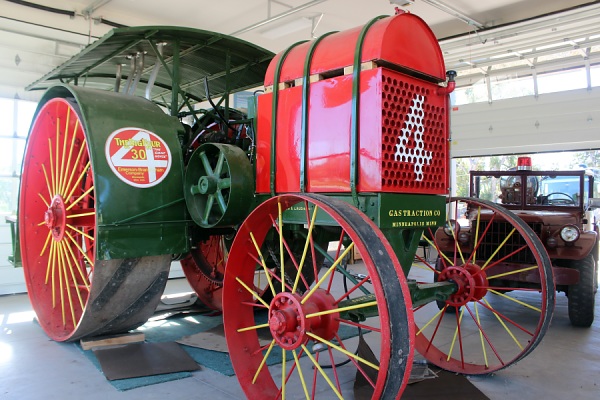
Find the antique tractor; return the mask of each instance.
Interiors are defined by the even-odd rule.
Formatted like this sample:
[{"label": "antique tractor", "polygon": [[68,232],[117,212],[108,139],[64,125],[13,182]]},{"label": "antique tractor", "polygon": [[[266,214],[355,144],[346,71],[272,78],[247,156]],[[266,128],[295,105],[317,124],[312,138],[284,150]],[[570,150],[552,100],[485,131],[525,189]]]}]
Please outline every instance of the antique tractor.
[{"label": "antique tractor", "polygon": [[[32,123],[23,169],[18,216],[20,250],[30,298],[42,327],[53,340],[64,341],[129,330],[145,323],[159,301],[172,260],[180,260],[190,284],[208,306],[222,311],[230,357],[241,385],[249,398],[348,396],[355,378],[364,381],[373,398],[400,398],[412,368],[414,350],[433,363],[453,372],[489,374],[523,358],[537,346],[547,329],[555,300],[549,257],[527,225],[503,208],[474,199],[472,204],[508,224],[532,258],[527,272],[538,277],[537,287],[493,288],[494,254],[481,265],[478,258],[444,257],[439,267],[415,255],[423,233],[441,226],[456,237],[447,203],[449,151],[449,93],[454,89],[453,72],[446,74],[442,54],[433,34],[422,20],[411,14],[375,18],[364,26],[296,44],[277,55],[233,37],[194,29],[155,27],[116,29],[28,88],[46,90]],[[230,107],[231,94],[265,85],[249,97],[247,113]],[[351,251],[361,255],[362,261],[351,266],[345,262]]]}]

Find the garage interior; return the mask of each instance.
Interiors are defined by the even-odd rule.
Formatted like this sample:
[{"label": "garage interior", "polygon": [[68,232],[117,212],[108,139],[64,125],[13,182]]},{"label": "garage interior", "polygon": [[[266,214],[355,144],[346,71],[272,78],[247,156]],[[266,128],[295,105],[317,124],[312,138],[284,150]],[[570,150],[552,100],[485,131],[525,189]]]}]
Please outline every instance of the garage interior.
[{"label": "garage interior", "polygon": [[[572,152],[587,152],[588,167],[600,168],[600,158],[592,157],[600,148],[600,1],[493,0],[489,1],[392,0],[363,1],[321,0],[227,0],[220,2],[113,0],[1,0],[0,5],[0,151],[1,166],[0,237],[0,399],[55,398],[176,399],[200,398],[239,399],[248,396],[235,374],[225,371],[219,364],[231,363],[226,351],[213,359],[204,352],[199,358],[200,370],[147,377],[109,381],[92,351],[84,351],[78,343],[54,341],[41,328],[28,298],[23,269],[13,266],[14,217],[17,212],[23,157],[34,112],[46,89],[56,83],[71,84],[113,92],[115,77],[56,78],[64,64],[115,28],[154,26],[189,27],[242,39],[277,54],[296,42],[315,39],[329,32],[355,28],[376,17],[406,11],[423,19],[438,40],[447,70],[456,70],[456,88],[450,96],[450,167],[448,173],[452,195],[468,196],[465,182],[458,177],[461,163],[476,157],[532,155],[533,160],[547,160],[544,169],[564,168]],[[558,292],[551,322],[542,340],[532,352],[509,367],[490,374],[442,377],[439,367],[428,366],[440,375],[407,386],[403,398],[561,398],[598,399],[600,391],[600,312],[595,308],[595,322],[588,328],[571,326],[566,294]],[[199,332],[198,326],[217,327],[222,319],[219,312],[200,306],[178,260],[171,263],[166,286],[156,316],[136,331],[159,342],[172,341]],[[288,388],[287,398],[338,398],[326,389],[311,396],[298,381]],[[363,398],[355,385],[355,376],[341,373],[338,384],[347,398]],[[414,263],[430,260],[427,243],[420,243]],[[228,100],[232,107],[244,107],[247,97],[233,94]],[[359,259],[347,267],[358,276],[367,276]],[[426,361],[415,353],[413,376]],[[424,395],[415,390],[417,385],[435,388]],[[282,369],[275,365],[271,373],[281,381]],[[359,334],[349,338],[347,343],[357,348]],[[157,95],[153,100],[166,110],[166,101]],[[123,65],[124,86],[130,65]],[[197,106],[210,107],[209,103],[199,101]],[[505,337],[499,347],[512,340]],[[337,250],[330,242],[328,252]]]}]

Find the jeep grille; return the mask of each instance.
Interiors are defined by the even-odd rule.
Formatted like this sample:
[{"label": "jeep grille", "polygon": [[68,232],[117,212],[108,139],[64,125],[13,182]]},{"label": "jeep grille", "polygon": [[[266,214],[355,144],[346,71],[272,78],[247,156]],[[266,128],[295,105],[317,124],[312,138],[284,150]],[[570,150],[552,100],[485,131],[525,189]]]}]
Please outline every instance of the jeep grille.
[{"label": "jeep grille", "polygon": [[[482,241],[480,246],[477,250],[477,258],[487,260],[498,248],[510,233],[514,226],[506,222],[498,222],[494,221]],[[524,238],[516,231],[502,247],[494,257],[494,261],[500,259],[523,246],[526,245]],[[535,263],[535,259],[529,247],[507,258],[504,262],[523,263],[531,264]],[[541,237],[542,227],[542,223],[530,223],[529,225],[539,238]],[[482,221],[478,232],[484,232],[490,222],[486,221]],[[472,232],[475,232],[475,227],[476,221],[473,221]]]}]

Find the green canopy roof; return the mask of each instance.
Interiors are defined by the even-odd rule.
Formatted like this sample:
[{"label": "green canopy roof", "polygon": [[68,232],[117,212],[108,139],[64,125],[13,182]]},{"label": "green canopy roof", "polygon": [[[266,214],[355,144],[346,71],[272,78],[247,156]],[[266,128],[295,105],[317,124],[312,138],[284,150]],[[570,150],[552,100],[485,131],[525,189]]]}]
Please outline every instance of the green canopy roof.
[{"label": "green canopy roof", "polygon": [[[107,90],[115,90],[118,72],[120,67],[120,91],[123,91],[130,76],[135,77],[132,73],[132,62],[139,67],[139,85],[129,93],[145,97],[147,84],[151,77],[155,64],[160,64],[149,98],[158,103],[170,107],[173,88],[191,103],[207,100],[204,81],[207,77],[211,97],[263,85],[265,72],[274,54],[263,48],[233,37],[213,32],[181,27],[147,26],[144,27],[119,28],[113,30],[49,73],[25,88],[29,90],[43,90],[57,83],[67,83]],[[178,97],[179,104],[182,98]]]}]

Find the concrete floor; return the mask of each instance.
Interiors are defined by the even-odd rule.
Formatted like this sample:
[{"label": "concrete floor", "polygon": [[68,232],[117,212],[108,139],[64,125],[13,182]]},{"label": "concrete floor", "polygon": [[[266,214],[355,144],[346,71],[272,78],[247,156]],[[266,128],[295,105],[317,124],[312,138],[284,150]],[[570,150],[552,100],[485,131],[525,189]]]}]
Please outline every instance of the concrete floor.
[{"label": "concrete floor", "polygon": [[[121,392],[117,391],[75,346],[50,341],[34,320],[34,316],[26,294],[0,296],[0,399],[6,400],[41,399],[67,399],[84,398],[88,400],[103,399],[119,400],[130,399],[242,399],[244,395],[235,377],[226,377],[207,368],[193,373],[193,377]],[[579,400],[600,399],[600,313],[597,307],[595,324],[589,329],[575,329],[568,322],[566,297],[559,293],[554,320],[544,340],[533,353],[517,364],[493,375],[468,378],[491,399],[552,399],[575,398]],[[170,294],[191,291],[184,279],[169,280],[166,293]],[[427,384],[436,384],[434,379]]]}]

